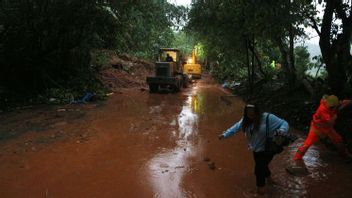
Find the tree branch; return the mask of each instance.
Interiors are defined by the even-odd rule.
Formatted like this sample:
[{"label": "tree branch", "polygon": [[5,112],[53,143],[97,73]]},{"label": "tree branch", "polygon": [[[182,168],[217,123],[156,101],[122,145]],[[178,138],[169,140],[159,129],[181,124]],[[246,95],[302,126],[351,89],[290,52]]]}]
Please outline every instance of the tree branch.
[{"label": "tree branch", "polygon": [[309,16],[309,18],[313,24],[312,26],[314,30],[315,28],[315,30],[319,36],[320,37],[321,36],[321,32],[320,31],[317,23],[315,19],[313,18],[315,17]]},{"label": "tree branch", "polygon": [[343,9],[342,5],[343,5],[342,1],[338,1],[340,2],[336,4],[336,11],[339,18],[341,18],[343,24],[349,23],[348,22],[348,18],[345,11]]}]

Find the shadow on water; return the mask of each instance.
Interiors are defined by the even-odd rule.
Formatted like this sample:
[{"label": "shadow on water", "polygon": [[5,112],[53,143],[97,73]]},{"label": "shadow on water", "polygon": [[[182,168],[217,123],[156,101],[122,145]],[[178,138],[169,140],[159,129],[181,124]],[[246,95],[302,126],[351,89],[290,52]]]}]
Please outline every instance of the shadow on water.
[{"label": "shadow on water", "polygon": [[[167,150],[165,149],[150,160],[147,165],[150,182],[152,185],[154,193],[154,197],[189,197],[191,193],[182,188],[182,179],[185,174],[191,170],[188,164],[188,159],[196,155],[199,149],[198,148],[199,145],[197,141],[198,125],[198,117],[197,113],[199,106],[197,99],[197,88],[193,87],[192,89],[185,93],[188,97],[184,103],[181,111],[176,120],[171,121],[170,125],[178,126],[178,130],[174,131],[173,135],[176,141],[175,147]],[[155,107],[151,107],[150,112],[158,111]]]}]

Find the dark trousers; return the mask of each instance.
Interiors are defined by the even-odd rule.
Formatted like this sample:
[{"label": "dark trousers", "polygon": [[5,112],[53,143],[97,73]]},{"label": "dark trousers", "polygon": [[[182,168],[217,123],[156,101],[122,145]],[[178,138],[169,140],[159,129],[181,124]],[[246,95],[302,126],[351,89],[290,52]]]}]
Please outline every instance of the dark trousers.
[{"label": "dark trousers", "polygon": [[265,186],[265,179],[271,175],[271,173],[268,166],[270,162],[271,162],[273,158],[273,154],[268,152],[264,152],[264,151],[262,152],[253,152],[253,154],[255,162],[255,169],[256,183],[257,187],[261,187]]}]

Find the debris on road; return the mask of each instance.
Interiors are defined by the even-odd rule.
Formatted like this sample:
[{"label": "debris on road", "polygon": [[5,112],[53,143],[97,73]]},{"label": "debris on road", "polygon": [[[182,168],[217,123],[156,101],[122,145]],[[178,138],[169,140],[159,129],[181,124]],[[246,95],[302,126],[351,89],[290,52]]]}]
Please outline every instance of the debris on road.
[{"label": "debris on road", "polygon": [[309,173],[306,167],[298,166],[294,166],[290,167],[286,167],[285,170],[290,174],[294,176],[305,176],[309,174]]},{"label": "debris on road", "polygon": [[208,165],[209,169],[214,170],[215,170],[216,166],[215,167],[215,162],[208,162]]}]

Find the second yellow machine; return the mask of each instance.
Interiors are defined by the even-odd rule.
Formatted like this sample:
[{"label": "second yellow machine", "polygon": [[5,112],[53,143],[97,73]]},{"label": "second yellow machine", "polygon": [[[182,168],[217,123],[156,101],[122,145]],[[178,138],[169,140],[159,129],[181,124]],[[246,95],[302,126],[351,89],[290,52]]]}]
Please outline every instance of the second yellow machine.
[{"label": "second yellow machine", "polygon": [[195,49],[193,49],[192,52],[192,56],[187,62],[187,64],[184,64],[183,69],[184,73],[186,73],[190,78],[195,79],[200,79],[202,75],[202,69],[201,65],[197,63],[197,61]]}]

